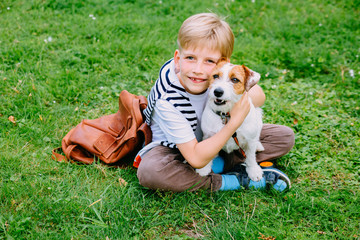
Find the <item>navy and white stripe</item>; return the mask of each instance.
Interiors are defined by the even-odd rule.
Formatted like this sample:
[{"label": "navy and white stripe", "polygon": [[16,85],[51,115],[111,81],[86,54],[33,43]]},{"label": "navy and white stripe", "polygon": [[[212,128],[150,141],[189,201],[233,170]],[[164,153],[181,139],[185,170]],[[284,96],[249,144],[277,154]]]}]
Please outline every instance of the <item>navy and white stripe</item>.
[{"label": "navy and white stripe", "polygon": [[[196,130],[197,124],[197,118],[195,110],[191,104],[188,96],[186,91],[181,84],[175,74],[174,69],[174,65],[173,58],[164,64],[160,70],[159,77],[155,83],[148,96],[148,106],[143,112],[146,118],[146,122],[150,127],[151,123],[151,116],[153,109],[154,111],[155,104],[158,99],[164,99],[171,103],[175,108],[181,112],[188,121],[194,131]],[[168,147],[176,148],[175,143],[170,143],[164,140],[161,144]]]}]

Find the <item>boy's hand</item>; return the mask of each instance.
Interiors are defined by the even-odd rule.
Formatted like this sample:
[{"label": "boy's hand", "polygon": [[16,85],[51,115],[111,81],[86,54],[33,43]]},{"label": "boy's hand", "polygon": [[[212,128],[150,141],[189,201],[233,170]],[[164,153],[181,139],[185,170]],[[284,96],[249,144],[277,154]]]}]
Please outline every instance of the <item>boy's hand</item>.
[{"label": "boy's hand", "polygon": [[238,128],[242,123],[246,117],[250,110],[250,104],[249,99],[248,92],[244,92],[244,93],[240,100],[236,103],[235,104],[230,112],[230,120],[234,121],[235,122],[233,123],[238,125]]}]

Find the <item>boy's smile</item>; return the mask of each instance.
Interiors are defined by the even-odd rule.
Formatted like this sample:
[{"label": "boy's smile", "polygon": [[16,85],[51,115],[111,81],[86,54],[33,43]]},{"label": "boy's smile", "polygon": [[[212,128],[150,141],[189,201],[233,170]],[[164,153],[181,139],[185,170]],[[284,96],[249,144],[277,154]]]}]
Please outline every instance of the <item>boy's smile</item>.
[{"label": "boy's smile", "polygon": [[175,66],[177,71],[177,75],[181,83],[185,90],[191,94],[200,94],[206,91],[209,85],[208,79],[210,78],[211,74],[217,63],[221,57],[221,52],[216,50],[212,50],[206,47],[196,48],[176,50],[174,56]]}]

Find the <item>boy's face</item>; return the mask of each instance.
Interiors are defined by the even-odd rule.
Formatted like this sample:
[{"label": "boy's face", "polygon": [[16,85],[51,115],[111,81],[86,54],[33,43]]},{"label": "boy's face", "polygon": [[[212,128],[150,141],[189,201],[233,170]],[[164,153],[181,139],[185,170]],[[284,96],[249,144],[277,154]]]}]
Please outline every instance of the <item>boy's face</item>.
[{"label": "boy's face", "polygon": [[214,68],[221,57],[221,52],[208,49],[206,46],[202,48],[198,48],[184,49],[182,51],[176,50],[174,56],[174,60],[178,78],[179,78],[180,82],[187,92],[194,94],[200,94],[206,91],[209,85],[209,79]]}]

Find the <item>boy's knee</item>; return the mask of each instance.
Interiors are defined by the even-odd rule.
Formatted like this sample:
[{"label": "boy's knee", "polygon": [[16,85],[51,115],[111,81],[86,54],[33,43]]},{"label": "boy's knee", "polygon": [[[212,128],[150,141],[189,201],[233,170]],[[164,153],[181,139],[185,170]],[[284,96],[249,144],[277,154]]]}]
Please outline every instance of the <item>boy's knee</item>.
[{"label": "boy's knee", "polygon": [[293,130],[289,127],[285,126],[286,130],[286,134],[287,134],[289,140],[288,144],[290,149],[294,146],[295,142],[295,135]]},{"label": "boy's knee", "polygon": [[281,134],[284,140],[284,147],[286,150],[286,152],[289,152],[293,147],[295,143],[295,135],[293,130],[289,127],[285,126],[281,126]]}]

